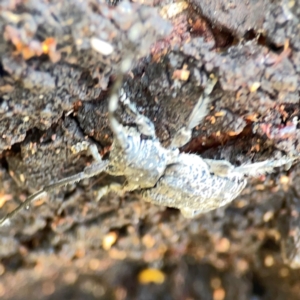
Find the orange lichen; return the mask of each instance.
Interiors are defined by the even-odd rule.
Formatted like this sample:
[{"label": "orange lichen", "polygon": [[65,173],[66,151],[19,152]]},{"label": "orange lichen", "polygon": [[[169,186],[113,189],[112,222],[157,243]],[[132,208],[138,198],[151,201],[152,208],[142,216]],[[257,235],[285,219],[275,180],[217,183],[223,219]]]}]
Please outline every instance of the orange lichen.
[{"label": "orange lichen", "polygon": [[16,55],[21,55],[26,60],[36,56],[40,56],[44,54],[48,55],[51,61],[54,63],[60,60],[60,53],[56,49],[57,44],[55,38],[51,37],[46,38],[43,42],[27,37],[28,41],[23,39],[21,29],[18,29],[10,25],[6,25],[4,32],[4,38],[9,41],[14,45],[16,50],[14,53]]},{"label": "orange lichen", "polygon": [[187,81],[190,75],[190,71],[189,70],[181,69],[180,70],[176,70],[173,72],[172,79],[176,79],[184,81]]},{"label": "orange lichen", "polygon": [[157,269],[152,268],[148,268],[141,271],[138,275],[138,281],[142,284],[150,284],[148,283],[162,284],[165,280],[165,274],[161,271]]}]

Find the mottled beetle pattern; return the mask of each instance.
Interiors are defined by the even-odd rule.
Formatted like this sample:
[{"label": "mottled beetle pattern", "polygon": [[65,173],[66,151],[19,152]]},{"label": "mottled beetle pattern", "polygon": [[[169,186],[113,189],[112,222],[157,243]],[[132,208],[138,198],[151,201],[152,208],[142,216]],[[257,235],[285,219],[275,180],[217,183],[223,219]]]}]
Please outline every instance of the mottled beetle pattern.
[{"label": "mottled beetle pattern", "polygon": [[[72,148],[76,152],[86,148],[96,161],[91,165],[86,167],[82,172],[48,185],[29,197],[19,206],[0,221],[0,225],[7,223],[20,210],[26,207],[32,202],[44,196],[48,193],[58,188],[104,172],[116,176],[123,176],[127,179],[123,185],[114,183],[104,187],[99,192],[99,198],[111,191],[121,193],[135,191],[141,194],[144,200],[159,205],[178,208],[185,217],[190,218],[223,206],[229,203],[239,195],[246,185],[246,176],[257,176],[268,172],[272,172],[275,167],[291,164],[296,158],[284,157],[278,160],[270,160],[234,167],[229,161],[204,159],[197,155],[193,154],[180,153],[179,148],[191,140],[192,129],[200,123],[207,114],[210,103],[210,95],[217,82],[217,77],[211,74],[207,81],[206,86],[185,125],[176,134],[168,148],[164,148],[156,137],[154,124],[145,116],[140,114],[135,106],[127,97],[121,87],[123,78],[121,74],[116,80],[109,101],[109,122],[114,135],[114,139],[108,160],[102,160],[95,145],[85,142]],[[116,119],[116,112],[120,101],[128,113],[132,116],[136,125],[135,127],[124,126]],[[148,137],[142,139],[141,135]]]},{"label": "mottled beetle pattern", "polygon": [[[147,53],[150,43],[155,41],[158,33],[168,34],[171,28],[147,8],[140,11],[133,5],[123,0],[117,8],[123,17],[114,19],[114,24],[119,24],[120,28],[127,27],[127,22],[132,25],[122,43],[123,47],[128,53],[122,57],[119,63],[119,71],[111,92],[108,111],[110,127],[113,133],[114,138],[108,160],[103,160],[98,152],[96,145],[85,142],[73,146],[72,152],[88,151],[93,157],[95,161],[81,172],[48,185],[30,196],[14,210],[0,220],[0,225],[9,223],[10,219],[22,209],[28,207],[32,202],[61,187],[105,172],[114,176],[122,176],[126,179],[124,184],[113,183],[100,189],[98,193],[98,199],[112,191],[122,194],[126,192],[137,191],[145,201],[160,205],[178,208],[185,217],[190,218],[223,206],[230,202],[238,196],[246,185],[246,177],[272,172],[275,167],[290,165],[296,158],[284,157],[278,160],[268,160],[236,167],[227,161],[221,160],[204,159],[197,155],[193,154],[180,153],[179,149],[190,141],[193,128],[202,122],[208,113],[211,104],[210,96],[218,81],[215,75],[211,74],[207,79],[204,90],[201,94],[186,123],[175,135],[168,148],[163,147],[156,136],[154,124],[145,116],[139,113],[135,105],[127,96],[122,88],[123,75],[131,69],[135,59]],[[91,37],[91,46],[94,50],[107,57],[114,52],[119,52],[110,43],[95,37]],[[115,116],[120,102],[129,114],[133,119],[136,126],[123,126]]]}]

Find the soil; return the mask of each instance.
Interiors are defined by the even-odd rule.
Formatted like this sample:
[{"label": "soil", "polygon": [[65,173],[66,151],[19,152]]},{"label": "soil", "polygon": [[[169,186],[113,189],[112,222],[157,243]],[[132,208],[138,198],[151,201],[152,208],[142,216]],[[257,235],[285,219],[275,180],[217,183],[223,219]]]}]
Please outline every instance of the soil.
[{"label": "soil", "polygon": [[[54,1],[32,0],[1,0],[0,8],[0,217],[11,211],[29,195],[46,184],[79,172],[93,161],[86,152],[72,153],[72,146],[87,140],[96,144],[101,155],[107,157],[113,139],[107,116],[107,99],[120,67],[129,54],[135,58],[123,82],[124,90],[140,111],[154,121],[157,135],[163,145],[168,146],[176,131],[181,128],[202,92],[210,72],[220,79],[213,93],[210,112],[203,122],[194,129],[192,141],[180,150],[213,159],[225,159],[236,165],[287,156],[298,156],[300,151],[299,108],[300,76],[300,1],[162,0],[132,1],[58,0]],[[290,169],[280,168],[274,173],[249,180],[247,187],[231,204],[191,220],[183,218],[177,210],[146,203],[132,192],[121,197],[111,194],[97,202],[97,190],[112,180],[104,174],[55,191],[14,217],[9,226],[0,227],[0,299],[164,299],[263,300],[300,299],[300,167],[296,162]],[[132,125],[133,121],[120,106],[118,113],[123,124]],[[107,43],[98,48],[90,42],[94,37]]]}]

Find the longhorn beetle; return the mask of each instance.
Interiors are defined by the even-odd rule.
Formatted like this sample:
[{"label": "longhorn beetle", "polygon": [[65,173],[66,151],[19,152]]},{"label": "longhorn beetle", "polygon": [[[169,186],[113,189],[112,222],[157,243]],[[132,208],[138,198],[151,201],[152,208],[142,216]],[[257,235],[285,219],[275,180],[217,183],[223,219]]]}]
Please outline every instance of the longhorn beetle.
[{"label": "longhorn beetle", "polygon": [[[204,90],[194,108],[185,126],[176,133],[169,148],[164,148],[156,137],[154,125],[146,116],[140,114],[134,104],[129,100],[121,87],[123,76],[119,75],[112,89],[112,93],[109,100],[109,123],[114,135],[114,139],[108,160],[102,160],[97,150],[96,145],[85,142],[79,148],[85,147],[93,157],[95,161],[92,165],[88,166],[81,172],[48,185],[30,196],[14,210],[3,218],[0,223],[2,225],[30,203],[63,186],[77,182],[83,179],[89,178],[103,172],[117,176],[123,176],[127,179],[124,185],[113,184],[103,187],[99,194],[104,195],[111,191],[122,192],[138,191],[144,200],[160,205],[178,208],[185,217],[190,218],[225,205],[235,199],[246,186],[246,176],[256,176],[273,171],[275,167],[278,167],[292,163],[296,158],[284,157],[278,160],[267,160],[235,167],[230,162],[223,160],[204,159],[197,155],[193,154],[180,153],[178,148],[190,141],[192,129],[200,123],[207,114],[210,98],[209,96],[217,82],[217,77],[211,73]],[[115,116],[119,101],[125,106],[128,113],[133,116],[136,127],[130,127],[124,126],[118,122]],[[148,139],[141,139],[141,134],[146,135]]]},{"label": "longhorn beetle", "polygon": [[[104,195],[111,191],[121,193],[133,191],[137,191],[145,201],[160,205],[178,208],[185,217],[190,218],[225,205],[235,199],[246,186],[246,176],[256,176],[273,171],[275,167],[291,164],[297,157],[284,157],[278,160],[269,160],[235,167],[230,162],[223,160],[204,159],[197,155],[193,154],[180,153],[179,148],[183,146],[190,141],[193,128],[199,124],[207,114],[210,103],[210,96],[218,80],[214,73],[209,76],[205,88],[192,111],[186,123],[176,134],[168,148],[163,147],[156,136],[154,124],[145,116],[139,113],[135,105],[127,96],[122,88],[123,76],[131,68],[134,58],[134,51],[143,53],[141,44],[139,49],[138,43],[141,36],[147,43],[156,36],[153,32],[162,30],[167,31],[156,18],[151,15],[147,9],[147,13],[136,13],[142,20],[137,19],[139,27],[133,24],[128,33],[128,39],[130,44],[128,57],[121,62],[119,70],[109,98],[109,122],[114,138],[108,160],[103,160],[99,154],[96,145],[85,142],[79,145],[74,145],[73,151],[87,149],[95,160],[93,164],[85,168],[82,172],[50,184],[30,196],[14,210],[0,220],[0,226],[6,223],[22,209],[28,206],[34,201],[63,186],[77,182],[104,172],[116,176],[123,176],[127,179],[123,185],[114,183],[104,187],[99,191],[99,195]],[[133,118],[136,126],[124,126],[116,119],[116,111],[120,102],[125,106],[126,110]],[[98,39],[92,38],[91,43],[96,51],[109,56],[114,50],[109,44]],[[124,0],[117,8],[124,14],[132,13],[132,5]],[[126,20],[132,20],[128,14]],[[146,139],[142,139],[141,135],[146,136]],[[113,22],[117,23],[118,19]]]}]

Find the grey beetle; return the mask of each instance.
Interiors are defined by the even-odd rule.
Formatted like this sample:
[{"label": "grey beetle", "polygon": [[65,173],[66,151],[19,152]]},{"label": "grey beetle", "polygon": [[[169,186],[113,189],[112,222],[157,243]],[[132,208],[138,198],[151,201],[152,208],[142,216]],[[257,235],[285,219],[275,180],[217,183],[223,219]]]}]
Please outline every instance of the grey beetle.
[{"label": "grey beetle", "polygon": [[[81,172],[48,185],[27,198],[24,202],[0,221],[0,226],[9,221],[17,212],[48,193],[58,188],[96,175],[103,172],[116,176],[123,176],[127,179],[123,185],[113,184],[103,187],[99,192],[100,197],[112,191],[119,193],[134,191],[140,193],[145,201],[160,205],[178,208],[185,217],[190,218],[225,205],[237,197],[246,186],[246,176],[255,176],[273,171],[274,168],[292,163],[296,158],[284,157],[278,160],[270,160],[234,167],[229,161],[204,159],[197,155],[193,154],[180,153],[178,149],[190,141],[192,129],[200,123],[207,114],[210,101],[210,95],[217,82],[216,76],[210,75],[205,88],[194,108],[185,126],[177,132],[169,148],[164,148],[156,137],[154,125],[148,118],[140,114],[135,106],[126,96],[121,88],[123,75],[120,75],[114,85],[109,101],[109,122],[114,135],[114,139],[108,160],[102,160],[95,145],[86,143],[74,146],[73,151],[87,149],[96,161]],[[123,103],[127,111],[134,119],[136,127],[130,127],[124,126],[118,122],[115,116],[119,101]],[[141,139],[141,134],[146,135],[148,139]]]}]

